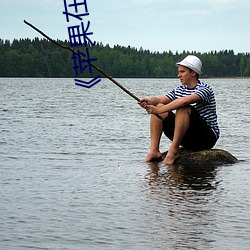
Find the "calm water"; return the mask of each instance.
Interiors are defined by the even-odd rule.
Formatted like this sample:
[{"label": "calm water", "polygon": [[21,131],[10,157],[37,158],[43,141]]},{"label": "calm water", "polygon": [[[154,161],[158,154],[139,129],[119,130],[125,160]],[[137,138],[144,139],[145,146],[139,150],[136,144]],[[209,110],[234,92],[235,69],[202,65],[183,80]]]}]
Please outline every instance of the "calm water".
[{"label": "calm water", "polygon": [[[221,136],[216,146],[230,152],[240,160],[238,164],[232,165],[202,167],[170,168],[160,164],[147,164],[142,162],[148,150],[149,144],[148,116],[136,103],[132,98],[105,79],[89,90],[74,85],[73,79],[0,79],[0,185],[0,249],[154,249],[249,249],[250,243],[250,151],[250,79],[210,79],[206,81],[214,88],[217,100]],[[139,97],[162,94],[180,84],[177,79],[120,79],[119,81]],[[161,146],[162,150],[167,150],[170,144],[166,139]]]}]

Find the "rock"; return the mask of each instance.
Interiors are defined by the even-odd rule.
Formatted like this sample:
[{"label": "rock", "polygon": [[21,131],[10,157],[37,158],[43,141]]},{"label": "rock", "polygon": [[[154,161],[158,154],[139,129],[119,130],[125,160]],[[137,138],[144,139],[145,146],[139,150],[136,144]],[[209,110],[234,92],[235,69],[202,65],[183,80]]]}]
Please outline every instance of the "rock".
[{"label": "rock", "polygon": [[[189,150],[181,148],[179,152],[179,158],[173,163],[176,165],[212,165],[214,166],[226,164],[232,164],[238,162],[237,158],[233,156],[233,155],[226,151],[221,149],[214,149],[198,151]],[[166,152],[164,153],[163,154],[163,158],[166,156],[167,152]]]}]

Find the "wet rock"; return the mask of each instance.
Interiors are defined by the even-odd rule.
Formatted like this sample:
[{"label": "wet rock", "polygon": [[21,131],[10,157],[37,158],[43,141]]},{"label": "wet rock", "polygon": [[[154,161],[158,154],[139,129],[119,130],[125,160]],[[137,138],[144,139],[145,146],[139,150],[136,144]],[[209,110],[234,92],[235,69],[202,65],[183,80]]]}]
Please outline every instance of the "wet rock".
[{"label": "wet rock", "polygon": [[[237,158],[233,156],[233,155],[226,151],[221,149],[212,149],[208,150],[196,151],[184,149],[182,147],[179,152],[179,158],[173,163],[176,165],[189,165],[193,164],[198,165],[211,165],[215,166],[225,164],[232,164],[238,162]],[[164,158],[167,153],[166,151],[163,155]]]}]

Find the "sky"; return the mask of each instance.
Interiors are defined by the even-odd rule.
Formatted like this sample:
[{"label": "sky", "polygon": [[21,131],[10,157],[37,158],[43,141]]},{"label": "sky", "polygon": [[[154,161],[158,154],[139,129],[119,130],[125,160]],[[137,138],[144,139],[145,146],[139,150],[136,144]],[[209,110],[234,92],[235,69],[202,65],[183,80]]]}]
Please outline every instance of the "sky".
[{"label": "sky", "polygon": [[[250,53],[250,0],[182,0],[182,1],[170,0],[87,0],[87,4],[89,15],[83,17],[83,24],[90,22],[89,32],[94,34],[90,37],[92,41],[102,42],[104,45],[108,44],[112,47],[118,44],[122,46],[130,46],[138,49],[142,48],[154,52],[172,51],[173,53],[186,51],[207,52],[233,49],[235,53]],[[10,1],[0,0],[0,38],[3,39],[14,40],[12,39],[43,37],[35,31],[23,23],[24,19],[31,23],[35,26],[54,39],[69,40],[68,26],[79,25],[80,21],[72,17],[68,23],[66,17],[62,12],[65,11],[64,4],[64,0],[12,0]],[[67,5],[72,4],[75,0],[66,0]],[[80,10],[84,13],[84,7],[79,7]],[[78,3],[85,2],[82,0],[77,0]]]}]

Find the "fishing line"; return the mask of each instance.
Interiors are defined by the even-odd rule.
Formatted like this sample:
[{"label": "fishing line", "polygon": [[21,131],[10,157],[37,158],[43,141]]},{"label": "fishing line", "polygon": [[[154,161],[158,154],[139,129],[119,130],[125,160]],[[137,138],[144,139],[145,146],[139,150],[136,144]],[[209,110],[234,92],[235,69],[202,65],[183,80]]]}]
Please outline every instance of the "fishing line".
[{"label": "fishing line", "polygon": [[43,53],[46,65],[50,78],[51,78],[51,73],[47,60],[44,48],[42,41],[43,40],[40,41]]}]

